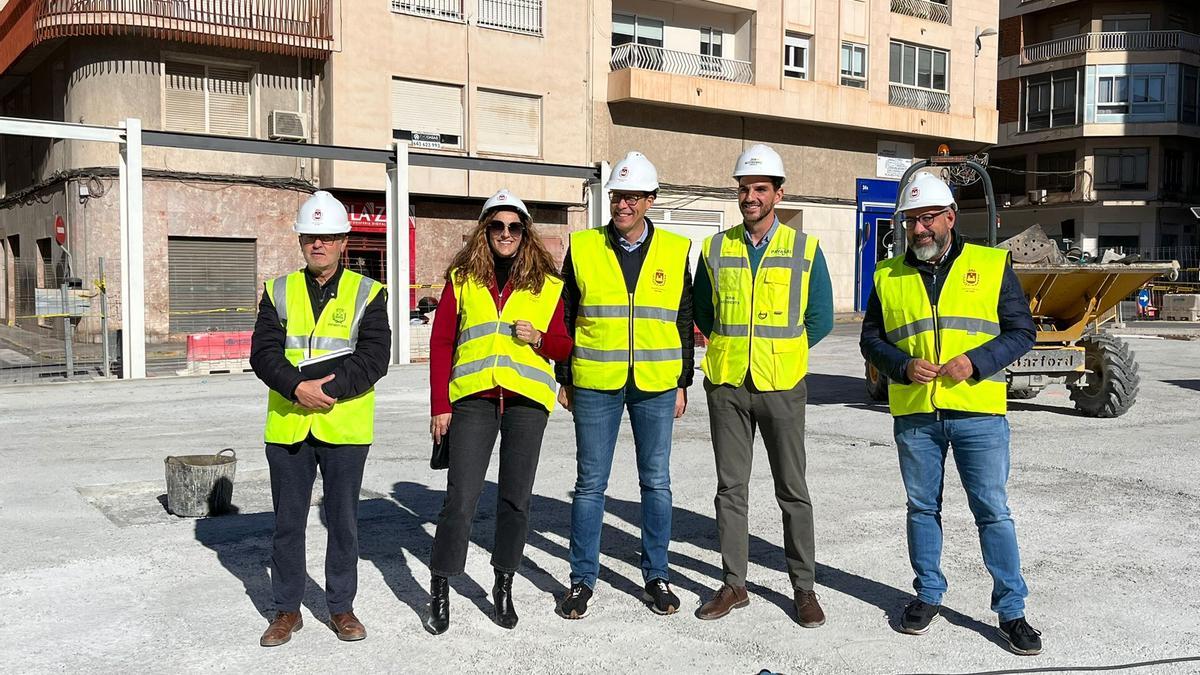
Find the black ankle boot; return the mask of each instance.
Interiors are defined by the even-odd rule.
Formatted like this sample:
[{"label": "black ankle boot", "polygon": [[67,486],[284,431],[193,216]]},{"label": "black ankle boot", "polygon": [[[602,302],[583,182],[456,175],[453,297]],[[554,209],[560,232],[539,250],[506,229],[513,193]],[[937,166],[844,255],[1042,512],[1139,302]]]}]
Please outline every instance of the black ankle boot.
[{"label": "black ankle boot", "polygon": [[433,575],[431,581],[431,598],[428,615],[424,622],[425,629],[432,634],[437,635],[444,633],[448,630],[450,618],[449,605],[449,597],[450,591],[447,577]]},{"label": "black ankle boot", "polygon": [[512,601],[512,585],[514,574],[510,572],[504,572],[497,570],[495,574],[495,584],[492,591],[494,604],[493,616],[496,623],[503,628],[510,629],[514,628],[519,620]]}]

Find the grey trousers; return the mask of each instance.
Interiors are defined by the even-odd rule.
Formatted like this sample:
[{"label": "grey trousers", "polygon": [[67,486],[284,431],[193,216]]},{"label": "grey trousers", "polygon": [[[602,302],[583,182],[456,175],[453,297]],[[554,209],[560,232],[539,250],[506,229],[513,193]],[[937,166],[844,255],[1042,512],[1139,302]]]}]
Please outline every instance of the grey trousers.
[{"label": "grey trousers", "polygon": [[774,483],[776,499],[782,512],[785,552],[790,580],[795,590],[813,590],[815,576],[815,550],[813,512],[805,477],[806,461],[804,438],[807,387],[805,379],[788,391],[758,391],[748,380],[740,387],[712,384],[706,377],[704,385],[707,396],[718,483],[715,506],[722,560],[724,583],[737,587],[745,586],[748,563],[748,488],[751,472],[755,430],[761,428]]}]

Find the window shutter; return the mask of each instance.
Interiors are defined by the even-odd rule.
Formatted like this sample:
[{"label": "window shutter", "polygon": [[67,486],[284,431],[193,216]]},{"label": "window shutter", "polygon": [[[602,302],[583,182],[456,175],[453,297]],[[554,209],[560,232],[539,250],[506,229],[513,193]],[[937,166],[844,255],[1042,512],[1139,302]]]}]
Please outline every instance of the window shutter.
[{"label": "window shutter", "polygon": [[476,104],[478,141],[477,146],[478,151],[517,155],[540,156],[541,110],[541,98],[482,90],[478,90]]},{"label": "window shutter", "polygon": [[[399,79],[392,79],[391,105],[393,129],[414,132],[440,133],[443,137],[442,146],[462,147],[463,121],[462,87],[458,86]],[[446,139],[452,135],[455,139]]]},{"label": "window shutter", "polygon": [[236,136],[251,136],[251,99],[250,95],[252,73],[249,69],[218,66],[208,66],[209,133]]},{"label": "window shutter", "polygon": [[169,131],[203,133],[207,130],[206,118],[204,80],[205,70],[203,65],[169,61],[164,63],[165,80],[165,102],[163,114],[163,128]]}]

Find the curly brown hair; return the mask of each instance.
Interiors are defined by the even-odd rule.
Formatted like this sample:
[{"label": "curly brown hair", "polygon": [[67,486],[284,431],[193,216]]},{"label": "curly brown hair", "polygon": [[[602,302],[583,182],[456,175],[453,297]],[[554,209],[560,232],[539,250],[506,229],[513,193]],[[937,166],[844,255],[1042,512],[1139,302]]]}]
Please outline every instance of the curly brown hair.
[{"label": "curly brown hair", "polygon": [[[540,294],[546,276],[560,278],[553,259],[535,230],[531,218],[514,209],[524,227],[524,233],[521,239],[510,274],[509,280],[514,290],[526,290]],[[492,250],[488,240],[487,224],[495,213],[503,207],[496,207],[481,215],[463,247],[456,254],[445,272],[445,282],[463,284],[469,276],[484,286],[490,286],[496,282]]]}]

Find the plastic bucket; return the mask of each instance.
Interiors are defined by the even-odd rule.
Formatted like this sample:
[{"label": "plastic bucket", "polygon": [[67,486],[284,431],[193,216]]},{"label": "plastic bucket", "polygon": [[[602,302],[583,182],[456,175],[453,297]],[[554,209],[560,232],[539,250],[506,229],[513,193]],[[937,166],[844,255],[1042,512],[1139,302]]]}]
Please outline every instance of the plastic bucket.
[{"label": "plastic bucket", "polygon": [[200,517],[220,514],[230,510],[237,457],[233,449],[226,448],[213,455],[168,456],[164,459],[167,489],[167,506],[169,511],[177,516],[190,517]]}]

